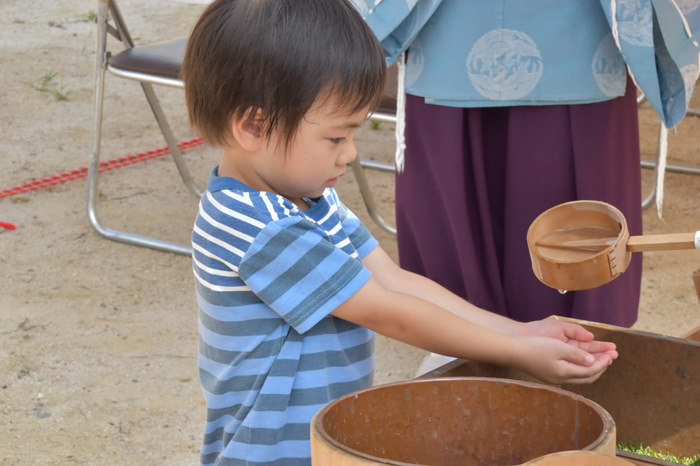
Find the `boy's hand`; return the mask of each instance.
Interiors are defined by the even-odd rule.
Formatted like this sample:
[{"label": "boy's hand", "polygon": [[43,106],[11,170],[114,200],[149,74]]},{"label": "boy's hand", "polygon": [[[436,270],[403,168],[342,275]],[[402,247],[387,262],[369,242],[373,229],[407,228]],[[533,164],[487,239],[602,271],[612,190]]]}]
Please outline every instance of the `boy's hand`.
[{"label": "boy's hand", "polygon": [[[549,319],[520,324],[517,334],[521,336],[541,336],[554,338],[576,347],[594,356],[595,359],[598,355],[606,354],[611,357],[611,362],[618,357],[615,344],[611,342],[596,341],[593,334],[578,324]],[[587,365],[585,361],[572,360],[571,362]]]},{"label": "boy's hand", "polygon": [[[555,383],[589,383],[598,379],[609,365],[618,357],[615,344],[611,342],[596,341],[593,334],[578,324],[549,319],[520,324],[516,331],[517,335],[528,337],[543,337],[560,341],[551,342],[542,341],[538,343],[547,346],[541,351],[550,351],[554,359],[545,358],[527,369],[544,380]],[[564,350],[560,342],[566,343],[569,348]]]},{"label": "boy's hand", "polygon": [[600,342],[578,342],[574,340],[565,343],[557,339],[549,337],[527,336],[521,338],[525,348],[522,354],[521,368],[544,381],[555,384],[577,384],[590,383],[598,379],[617,356],[617,351],[608,349],[612,343]]},{"label": "boy's hand", "polygon": [[559,320],[548,319],[535,321],[519,324],[514,334],[525,336],[546,336],[556,338],[565,342],[571,339],[582,341],[593,341],[594,335],[581,326],[576,324]]}]

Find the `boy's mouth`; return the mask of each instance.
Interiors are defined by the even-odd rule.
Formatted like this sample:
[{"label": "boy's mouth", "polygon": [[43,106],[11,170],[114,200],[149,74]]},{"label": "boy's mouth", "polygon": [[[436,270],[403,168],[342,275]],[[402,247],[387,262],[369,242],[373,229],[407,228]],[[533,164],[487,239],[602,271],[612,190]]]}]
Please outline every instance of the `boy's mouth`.
[{"label": "boy's mouth", "polygon": [[345,175],[345,171],[337,176],[328,180],[325,184],[329,187],[334,187],[338,182],[341,177]]}]

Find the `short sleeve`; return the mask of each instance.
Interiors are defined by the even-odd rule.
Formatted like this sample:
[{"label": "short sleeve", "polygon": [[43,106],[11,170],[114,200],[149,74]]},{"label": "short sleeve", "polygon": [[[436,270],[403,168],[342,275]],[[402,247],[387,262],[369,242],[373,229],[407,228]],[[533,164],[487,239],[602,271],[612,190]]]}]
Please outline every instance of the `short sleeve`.
[{"label": "short sleeve", "polygon": [[[290,217],[270,223],[257,235],[240,263],[239,276],[261,300],[277,313],[299,333],[307,331],[351,296],[365,284],[370,276],[369,270],[364,267],[358,258],[354,258],[334,244],[317,230],[313,224],[301,218]],[[358,240],[364,249],[368,241]],[[358,231],[357,238],[364,236]]]},{"label": "short sleeve", "polygon": [[360,259],[365,257],[371,251],[378,246],[378,242],[371,234],[367,228],[355,214],[343,204],[339,202],[338,209],[340,219],[343,229],[348,235],[349,240],[356,251]]}]

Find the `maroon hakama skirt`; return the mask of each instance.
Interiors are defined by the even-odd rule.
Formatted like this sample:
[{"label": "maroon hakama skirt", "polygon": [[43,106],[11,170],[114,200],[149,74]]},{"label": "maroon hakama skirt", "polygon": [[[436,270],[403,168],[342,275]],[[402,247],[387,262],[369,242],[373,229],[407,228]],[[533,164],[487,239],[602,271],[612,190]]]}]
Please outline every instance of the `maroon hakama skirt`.
[{"label": "maroon hakama skirt", "polygon": [[396,178],[396,209],[399,258],[402,267],[429,277],[478,306],[519,321],[528,321],[558,315],[629,327],[637,320],[643,258],[636,252],[627,271],[607,285],[591,290],[561,293],[539,282],[532,271],[526,240],[527,228],[537,216],[554,205],[573,200],[597,200],[609,203],[620,209],[626,218],[631,236],[641,234],[642,226],[640,157],[635,86],[629,80],[627,96],[593,104],[488,108],[456,108],[425,104],[423,98],[407,95],[405,168]]}]

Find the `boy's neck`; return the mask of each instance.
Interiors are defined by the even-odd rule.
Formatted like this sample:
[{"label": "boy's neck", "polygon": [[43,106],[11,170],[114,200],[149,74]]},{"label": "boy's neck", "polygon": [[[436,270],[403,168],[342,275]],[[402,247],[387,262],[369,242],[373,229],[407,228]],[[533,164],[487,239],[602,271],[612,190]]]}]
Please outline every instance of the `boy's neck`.
[{"label": "boy's neck", "polygon": [[310,204],[303,199],[293,199],[276,192],[268,187],[258,176],[253,170],[245,170],[245,158],[250,157],[255,155],[245,152],[242,148],[230,147],[225,147],[222,151],[222,153],[217,171],[218,176],[234,178],[249,187],[255,190],[265,192],[271,192],[283,196],[302,210],[310,209]]},{"label": "boy's neck", "polygon": [[241,154],[235,155],[235,149],[226,147],[222,151],[217,172],[218,176],[221,176],[234,178],[254,188],[256,187],[250,185],[246,177],[241,171],[239,165],[235,162]]}]

